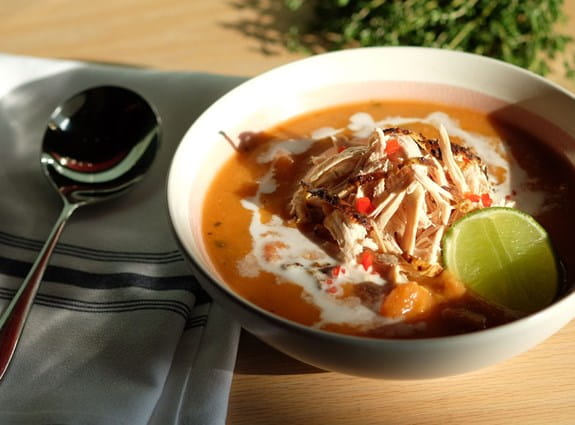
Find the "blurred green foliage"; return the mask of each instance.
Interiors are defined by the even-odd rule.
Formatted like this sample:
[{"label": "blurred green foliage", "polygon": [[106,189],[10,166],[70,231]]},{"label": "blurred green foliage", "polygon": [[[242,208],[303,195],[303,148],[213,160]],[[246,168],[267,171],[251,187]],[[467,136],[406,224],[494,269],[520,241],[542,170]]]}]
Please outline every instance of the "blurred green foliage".
[{"label": "blurred green foliage", "polygon": [[315,52],[363,46],[420,46],[444,48],[465,51],[500,59],[544,75],[548,73],[550,61],[557,58],[564,67],[566,75],[575,80],[575,56],[565,48],[573,41],[558,30],[558,24],[565,21],[566,17],[562,9],[564,0],[344,0],[284,0],[285,5],[294,12],[304,7],[312,7],[311,21],[292,26],[288,40],[290,48]]}]

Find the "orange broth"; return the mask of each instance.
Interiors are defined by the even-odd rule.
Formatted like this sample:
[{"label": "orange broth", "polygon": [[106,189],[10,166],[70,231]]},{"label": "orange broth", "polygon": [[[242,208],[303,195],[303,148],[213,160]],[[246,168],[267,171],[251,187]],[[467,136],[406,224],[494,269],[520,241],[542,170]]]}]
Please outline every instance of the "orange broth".
[{"label": "orange broth", "polygon": [[[300,286],[287,282],[281,282],[272,274],[263,271],[256,277],[248,277],[239,273],[238,264],[252,251],[252,240],[249,228],[252,213],[241,205],[240,201],[256,194],[259,179],[268,171],[270,164],[258,164],[256,159],[268,146],[271,140],[299,139],[308,138],[313,131],[326,126],[338,128],[347,126],[351,115],[359,111],[369,113],[376,121],[389,116],[424,117],[433,112],[440,111],[457,121],[461,129],[501,140],[523,169],[536,181],[531,183],[550,195],[545,212],[535,217],[549,232],[565,268],[567,278],[574,266],[569,245],[575,236],[573,194],[574,171],[560,156],[531,136],[491,115],[468,109],[435,103],[412,101],[389,101],[385,100],[338,106],[306,114],[282,123],[258,136],[257,141],[240,153],[232,157],[217,174],[206,197],[203,215],[203,234],[210,259],[226,283],[242,297],[270,312],[305,325],[314,325],[320,318],[320,309],[309,302]],[[317,142],[305,153],[294,156],[295,161],[276,164],[276,178],[280,187],[271,195],[263,197],[263,219],[267,220],[273,214],[290,221],[289,204],[292,195],[309,166],[309,159],[330,146],[329,141]],[[463,323],[455,322],[437,310],[417,319],[426,325],[415,333],[403,334],[397,326],[367,330],[344,324],[327,324],[322,328],[336,332],[379,337],[427,337],[464,333],[472,330]],[[467,293],[451,301],[452,308],[471,307],[488,317],[487,328],[517,319]],[[431,138],[438,137],[437,130],[428,124],[416,123],[402,126]],[[491,169],[492,174],[497,177],[499,171]],[[501,149],[500,145],[494,144],[492,149]],[[450,291],[448,286],[438,291]]]}]

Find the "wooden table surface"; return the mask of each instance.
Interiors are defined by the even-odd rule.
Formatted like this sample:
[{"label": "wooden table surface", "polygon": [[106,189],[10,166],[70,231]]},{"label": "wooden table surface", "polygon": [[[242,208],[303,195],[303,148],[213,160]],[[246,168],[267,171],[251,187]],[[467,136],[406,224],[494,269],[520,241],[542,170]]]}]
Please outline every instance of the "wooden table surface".
[{"label": "wooden table surface", "polygon": [[[242,334],[230,400],[228,423],[232,425],[283,424],[536,424],[575,424],[575,322],[531,351],[493,367],[466,375],[436,380],[404,382],[363,379],[318,370],[286,357],[247,334]],[[278,0],[100,0],[92,2],[72,0],[21,0],[16,2],[0,1],[0,52],[55,58],[67,58],[140,65],[169,70],[192,70],[244,76],[252,76],[303,56],[288,52],[277,42],[289,23],[278,10]],[[565,10],[572,19],[563,26],[575,37],[575,0],[565,0]],[[555,72],[550,78],[575,93],[575,84]]]}]

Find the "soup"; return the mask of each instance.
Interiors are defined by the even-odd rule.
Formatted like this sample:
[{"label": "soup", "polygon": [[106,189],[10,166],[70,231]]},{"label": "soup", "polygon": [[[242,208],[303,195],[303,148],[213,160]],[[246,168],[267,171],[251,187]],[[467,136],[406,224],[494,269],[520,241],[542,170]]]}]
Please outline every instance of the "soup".
[{"label": "soup", "polygon": [[[468,109],[433,103],[385,100],[338,106],[299,116],[262,133],[241,134],[238,153],[226,163],[213,182],[204,204],[203,231],[209,256],[222,278],[242,297],[275,314],[297,322],[335,332],[386,338],[409,338],[452,335],[488,328],[515,320],[525,314],[482,300],[442,269],[440,241],[443,234],[456,217],[478,208],[512,205],[535,216],[549,232],[569,276],[568,245],[575,229],[569,218],[572,211],[572,170],[561,158],[529,134],[499,118]],[[447,163],[451,151],[451,161],[460,162],[465,173],[456,209],[447,183],[457,180],[436,162]],[[382,151],[388,164],[385,173],[370,169],[369,155]],[[377,215],[379,227],[400,229],[380,236],[372,220]],[[363,167],[360,174],[349,177],[350,170]],[[423,209],[425,214],[406,213]],[[433,227],[429,225],[434,220],[441,225]]]}]

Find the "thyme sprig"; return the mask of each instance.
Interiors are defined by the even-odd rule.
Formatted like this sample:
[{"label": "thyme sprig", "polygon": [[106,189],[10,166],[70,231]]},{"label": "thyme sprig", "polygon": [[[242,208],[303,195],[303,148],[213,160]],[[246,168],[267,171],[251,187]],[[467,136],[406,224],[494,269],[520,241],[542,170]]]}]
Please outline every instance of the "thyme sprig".
[{"label": "thyme sprig", "polygon": [[573,40],[558,29],[560,24],[565,22],[566,16],[562,9],[564,0],[356,0],[284,0],[287,7],[295,11],[307,5],[313,8],[310,22],[293,25],[290,31],[289,44],[292,49],[303,49],[310,52],[315,52],[361,46],[426,46],[465,51],[500,59],[543,75],[549,74],[551,61],[560,61],[567,76],[575,81],[575,54],[567,48]]}]

